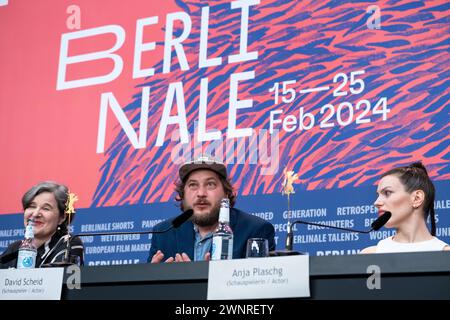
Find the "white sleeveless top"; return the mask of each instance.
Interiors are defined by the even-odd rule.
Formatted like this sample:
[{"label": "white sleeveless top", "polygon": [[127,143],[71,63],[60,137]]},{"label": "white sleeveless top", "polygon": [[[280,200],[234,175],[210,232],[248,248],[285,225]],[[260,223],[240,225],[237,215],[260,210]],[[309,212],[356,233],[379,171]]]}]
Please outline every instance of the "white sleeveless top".
[{"label": "white sleeveless top", "polygon": [[434,236],[433,239],[425,241],[412,243],[403,243],[392,240],[393,236],[392,236],[378,242],[376,249],[376,253],[383,253],[406,252],[434,251],[442,251],[447,244]]}]

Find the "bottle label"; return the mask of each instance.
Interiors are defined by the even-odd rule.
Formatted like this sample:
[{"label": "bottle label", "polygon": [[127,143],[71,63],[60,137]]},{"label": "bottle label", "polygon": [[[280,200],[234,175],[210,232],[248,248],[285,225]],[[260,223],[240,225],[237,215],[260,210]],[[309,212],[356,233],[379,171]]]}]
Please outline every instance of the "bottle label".
[{"label": "bottle label", "polygon": [[213,237],[212,243],[211,254],[211,260],[221,260],[222,246],[222,238],[220,237]]},{"label": "bottle label", "polygon": [[228,252],[227,256],[228,255],[227,259],[232,259],[233,255],[233,238],[230,238],[228,241]]},{"label": "bottle label", "polygon": [[20,269],[26,269],[35,268],[36,257],[37,253],[31,250],[20,250],[18,254],[17,268]]},{"label": "bottle label", "polygon": [[223,260],[232,259],[233,249],[233,238],[231,237],[227,238],[219,236],[215,236],[214,238],[213,236],[211,255],[211,260]]}]

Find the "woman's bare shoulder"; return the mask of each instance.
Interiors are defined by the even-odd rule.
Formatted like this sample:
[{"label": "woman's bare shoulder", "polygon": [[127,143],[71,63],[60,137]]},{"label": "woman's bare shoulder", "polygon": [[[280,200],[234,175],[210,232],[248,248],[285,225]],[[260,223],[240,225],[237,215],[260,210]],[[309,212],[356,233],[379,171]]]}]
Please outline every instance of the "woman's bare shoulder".
[{"label": "woman's bare shoulder", "polygon": [[373,246],[369,247],[363,249],[358,253],[363,254],[367,254],[376,253],[376,246]]}]

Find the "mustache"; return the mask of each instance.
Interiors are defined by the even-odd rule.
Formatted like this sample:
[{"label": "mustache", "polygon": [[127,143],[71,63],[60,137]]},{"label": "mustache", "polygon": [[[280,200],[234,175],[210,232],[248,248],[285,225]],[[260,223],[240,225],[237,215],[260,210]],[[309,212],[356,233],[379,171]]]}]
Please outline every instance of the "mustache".
[{"label": "mustache", "polygon": [[194,204],[195,205],[206,205],[204,204],[208,205],[212,205],[211,204],[209,201],[205,200],[197,200],[199,201],[195,201]]}]

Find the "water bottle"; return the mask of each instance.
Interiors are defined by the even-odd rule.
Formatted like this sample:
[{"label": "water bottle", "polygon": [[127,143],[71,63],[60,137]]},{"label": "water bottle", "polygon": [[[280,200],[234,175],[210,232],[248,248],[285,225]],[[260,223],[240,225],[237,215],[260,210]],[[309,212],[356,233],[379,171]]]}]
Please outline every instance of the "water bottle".
[{"label": "water bottle", "polygon": [[34,221],[30,218],[26,227],[25,234],[25,238],[20,244],[18,252],[17,269],[26,269],[35,268],[36,261],[37,251],[34,240],[34,231],[33,229],[34,225]]},{"label": "water bottle", "polygon": [[221,203],[219,217],[219,224],[217,228],[213,234],[212,242],[211,255],[211,260],[223,260],[232,259],[233,249],[233,232],[229,224],[230,220],[229,199],[225,198],[221,200]]}]

